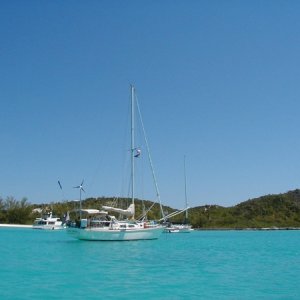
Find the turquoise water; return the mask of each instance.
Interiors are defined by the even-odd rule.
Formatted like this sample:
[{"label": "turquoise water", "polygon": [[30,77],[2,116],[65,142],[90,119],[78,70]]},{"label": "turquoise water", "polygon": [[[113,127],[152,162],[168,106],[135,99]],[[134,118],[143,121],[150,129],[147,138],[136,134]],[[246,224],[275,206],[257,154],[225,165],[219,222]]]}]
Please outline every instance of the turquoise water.
[{"label": "turquoise water", "polygon": [[74,240],[63,231],[43,231],[28,229],[0,228],[0,299],[136,299],[140,298],[145,299],[300,299],[300,231],[196,231],[189,234],[163,234],[159,240],[126,242],[91,242]]}]

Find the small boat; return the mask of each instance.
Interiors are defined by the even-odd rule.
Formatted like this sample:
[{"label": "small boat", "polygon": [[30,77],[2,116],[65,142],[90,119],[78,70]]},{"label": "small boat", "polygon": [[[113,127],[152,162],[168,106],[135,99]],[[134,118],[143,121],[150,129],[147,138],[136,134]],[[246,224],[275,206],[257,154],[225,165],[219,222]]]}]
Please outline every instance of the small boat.
[{"label": "small boat", "polygon": [[[189,224],[188,223],[188,208],[189,210],[187,198],[186,183],[186,172],[185,159],[185,155],[184,157],[184,170],[185,188],[185,204],[186,208],[181,211],[181,212],[185,212],[185,216],[184,223],[182,224],[176,224],[168,223],[168,225],[165,229],[164,232],[167,233],[189,233],[194,230],[191,228],[193,227]],[[180,212],[176,212],[172,214],[170,214],[171,217],[176,215]]]},{"label": "small boat", "polygon": [[63,223],[60,218],[53,216],[52,212],[49,212],[51,213],[45,215],[40,218],[36,218],[32,226],[33,229],[52,230],[59,230],[64,229]]},{"label": "small boat", "polygon": [[170,233],[189,233],[193,230],[191,226],[192,225],[186,224],[170,224],[169,226],[165,228],[165,232]]},{"label": "small boat", "polygon": [[[117,207],[102,206],[102,210],[92,209],[82,209],[81,204],[81,196],[82,184],[77,188],[80,188],[80,203],[79,216],[78,220],[69,224],[67,230],[68,233],[75,238],[82,240],[97,241],[120,241],[143,240],[150,240],[159,238],[165,227],[154,221],[149,222],[141,220],[135,220],[135,187],[134,172],[135,160],[141,153],[135,145],[134,136],[134,109],[136,100],[135,97],[135,90],[133,86],[131,86],[131,157],[131,204],[127,209],[115,208]],[[118,219],[114,216],[107,213],[112,212],[119,214],[122,218]]]}]

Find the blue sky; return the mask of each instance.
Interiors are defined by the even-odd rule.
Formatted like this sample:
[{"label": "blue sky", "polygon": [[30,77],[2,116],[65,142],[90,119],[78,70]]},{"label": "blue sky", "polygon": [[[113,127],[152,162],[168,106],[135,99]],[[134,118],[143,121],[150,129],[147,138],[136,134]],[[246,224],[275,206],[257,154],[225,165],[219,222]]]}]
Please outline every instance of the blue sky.
[{"label": "blue sky", "polygon": [[[299,77],[300,73],[300,3],[295,1],[137,1],[0,1],[0,100],[0,152],[0,197],[14,196],[17,200],[26,197],[30,203],[46,203],[79,198],[78,190],[72,188],[84,179],[85,197],[110,196],[128,196],[127,166],[130,143],[128,130],[130,82],[135,85],[149,142],[162,202],[178,209],[184,206],[184,184],[183,159],[186,154],[187,193],[190,206],[213,204],[228,206],[266,194],[281,193],[300,187]],[[137,160],[138,198],[155,199],[155,192],[146,161],[146,154]],[[57,179],[61,181],[64,191],[59,190]]]}]

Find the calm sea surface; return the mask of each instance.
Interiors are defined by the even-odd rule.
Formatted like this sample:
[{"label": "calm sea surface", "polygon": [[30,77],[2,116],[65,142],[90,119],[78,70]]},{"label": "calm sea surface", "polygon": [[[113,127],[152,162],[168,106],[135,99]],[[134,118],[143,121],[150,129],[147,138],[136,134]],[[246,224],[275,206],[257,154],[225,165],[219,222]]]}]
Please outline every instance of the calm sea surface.
[{"label": "calm sea surface", "polygon": [[300,231],[196,231],[189,234],[163,234],[160,239],[152,241],[118,242],[91,242],[74,240],[63,231],[43,231],[27,229],[0,228],[0,299],[140,299],[300,299]]}]

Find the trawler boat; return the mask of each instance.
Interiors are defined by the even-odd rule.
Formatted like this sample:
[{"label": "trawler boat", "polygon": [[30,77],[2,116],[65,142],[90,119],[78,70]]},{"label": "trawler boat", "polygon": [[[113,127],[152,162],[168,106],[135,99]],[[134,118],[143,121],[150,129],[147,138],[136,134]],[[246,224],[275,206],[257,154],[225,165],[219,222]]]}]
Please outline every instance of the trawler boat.
[{"label": "trawler boat", "polygon": [[53,230],[57,230],[64,229],[63,224],[63,223],[60,218],[53,216],[52,212],[48,213],[50,214],[45,215],[40,218],[36,218],[36,219],[33,224],[32,228],[34,229]]}]

